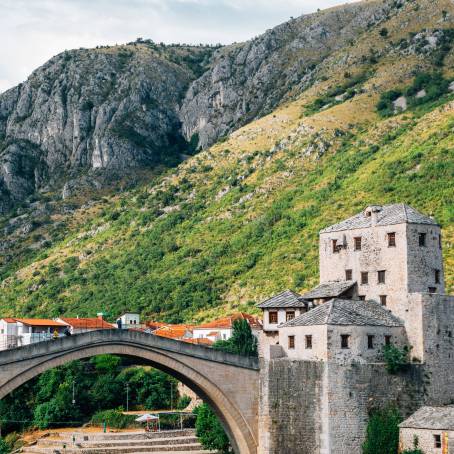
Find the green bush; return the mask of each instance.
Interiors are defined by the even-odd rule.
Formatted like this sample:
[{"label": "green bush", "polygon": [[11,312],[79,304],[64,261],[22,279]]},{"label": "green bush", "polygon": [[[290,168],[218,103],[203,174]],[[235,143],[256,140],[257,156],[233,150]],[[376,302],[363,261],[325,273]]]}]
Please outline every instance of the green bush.
[{"label": "green bush", "polygon": [[140,427],[140,423],[135,422],[136,416],[134,415],[127,415],[123,414],[121,410],[106,410],[95,413],[91,419],[91,424],[101,426],[105,423],[108,427],[116,429],[124,429],[129,428]]},{"label": "green bush", "polygon": [[391,374],[396,374],[402,370],[408,365],[409,361],[409,350],[407,346],[401,349],[393,345],[386,345],[383,349],[383,354],[386,365],[387,371]]},{"label": "green bush", "polygon": [[419,440],[417,436],[415,434],[413,442],[413,449],[406,450],[402,451],[402,453],[400,454],[424,454],[424,453],[419,447]]},{"label": "green bush", "polygon": [[10,448],[9,446],[4,439],[0,438],[0,454],[7,454],[10,452]]},{"label": "green bush", "polygon": [[384,409],[374,411],[370,416],[366,432],[366,439],[363,445],[363,454],[395,454],[398,452],[399,438],[399,428],[398,426],[402,420],[400,413],[395,407],[389,407]]},{"label": "green bush", "polygon": [[196,434],[204,448],[208,450],[216,450],[222,453],[227,453],[231,452],[230,444],[227,436],[221,424],[212,409],[206,404],[202,404],[193,411],[196,415]]}]

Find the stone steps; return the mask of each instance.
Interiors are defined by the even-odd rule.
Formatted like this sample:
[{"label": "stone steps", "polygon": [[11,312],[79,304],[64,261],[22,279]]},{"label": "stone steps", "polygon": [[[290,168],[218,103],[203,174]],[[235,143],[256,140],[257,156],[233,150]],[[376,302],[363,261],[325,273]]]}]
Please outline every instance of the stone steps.
[{"label": "stone steps", "polygon": [[[208,454],[212,452],[204,450],[198,441],[194,430],[188,430],[155,432],[156,433],[136,432],[112,433],[73,433],[69,432],[57,434],[53,433],[38,440],[35,445],[24,447],[21,453],[28,454],[101,454],[115,454],[126,453],[130,454],[147,453],[175,453]],[[72,442],[73,434],[76,441]]]}]

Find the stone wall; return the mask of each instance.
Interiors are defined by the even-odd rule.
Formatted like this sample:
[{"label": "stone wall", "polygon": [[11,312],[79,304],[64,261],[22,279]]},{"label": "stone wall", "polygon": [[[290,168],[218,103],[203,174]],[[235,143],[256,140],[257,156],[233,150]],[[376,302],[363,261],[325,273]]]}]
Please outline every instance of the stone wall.
[{"label": "stone wall", "polygon": [[[407,428],[400,428],[400,450],[412,449],[414,445],[414,437],[418,437],[418,447],[426,454],[442,454],[442,452],[446,452],[450,454],[454,454],[454,431],[447,431],[425,429]],[[448,451],[444,451],[440,448],[435,448],[435,442],[434,435],[441,435],[442,443],[446,445]]]},{"label": "stone wall", "polygon": [[386,372],[384,364],[360,364],[342,365],[330,362],[300,361],[293,361],[287,358],[282,358],[269,361],[262,361],[260,376],[259,435],[259,454],[284,454],[293,453],[316,454],[360,454],[371,410],[395,403],[405,418],[426,402],[425,390],[426,382],[423,366],[415,365],[399,375],[391,375]]},{"label": "stone wall", "polygon": [[324,363],[320,362],[298,361],[292,361],[285,358],[262,362],[260,374],[261,384],[259,410],[259,454],[296,453],[315,454],[320,452],[321,414],[321,399]]}]

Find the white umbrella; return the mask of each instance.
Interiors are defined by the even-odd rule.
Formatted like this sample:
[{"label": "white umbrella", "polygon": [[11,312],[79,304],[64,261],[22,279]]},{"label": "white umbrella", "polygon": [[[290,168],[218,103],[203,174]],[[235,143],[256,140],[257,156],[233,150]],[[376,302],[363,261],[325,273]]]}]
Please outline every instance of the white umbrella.
[{"label": "white umbrella", "polygon": [[152,420],[158,420],[159,418],[158,416],[150,414],[145,414],[134,420],[137,422],[146,422]]}]

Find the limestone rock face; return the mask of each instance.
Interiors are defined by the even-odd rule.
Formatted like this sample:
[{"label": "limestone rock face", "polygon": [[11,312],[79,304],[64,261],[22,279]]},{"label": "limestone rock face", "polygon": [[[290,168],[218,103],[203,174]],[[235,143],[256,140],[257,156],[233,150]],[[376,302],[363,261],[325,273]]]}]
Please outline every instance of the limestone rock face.
[{"label": "limestone rock face", "polygon": [[369,27],[383,20],[390,12],[393,6],[387,2],[364,2],[357,4],[347,5],[291,20],[246,43],[233,45],[219,49],[215,54],[212,68],[192,84],[187,94],[180,113],[184,134],[188,140],[196,133],[199,137],[199,145],[204,148],[212,144],[220,137],[273,110],[279,102],[300,92],[310,84],[316,71],[316,65],[337,49],[344,46]]},{"label": "limestone rock face", "polygon": [[65,52],[53,58],[34,72],[26,82],[0,95],[0,213],[33,192],[60,183],[84,173],[102,172],[105,177],[114,177],[127,169],[150,166],[175,161],[178,157],[182,141],[177,111],[189,84],[195,77],[189,68],[176,64],[161,56],[156,50],[145,45],[106,48]]}]

